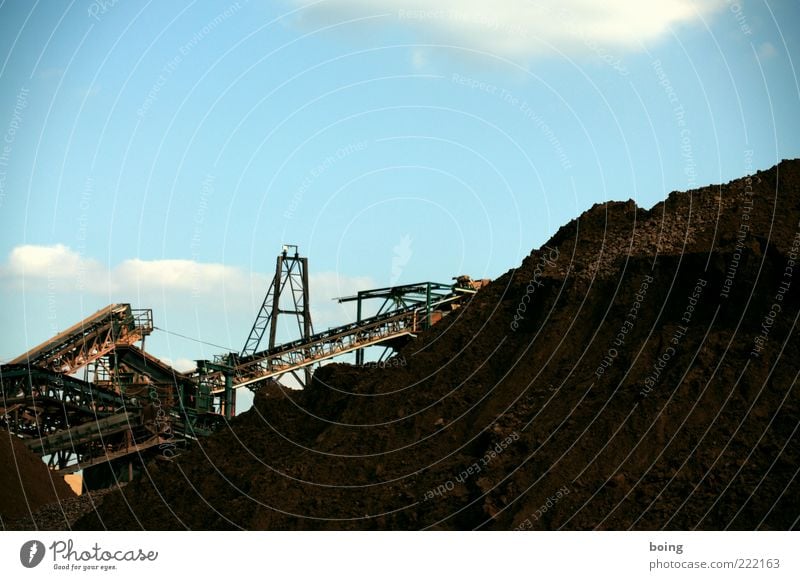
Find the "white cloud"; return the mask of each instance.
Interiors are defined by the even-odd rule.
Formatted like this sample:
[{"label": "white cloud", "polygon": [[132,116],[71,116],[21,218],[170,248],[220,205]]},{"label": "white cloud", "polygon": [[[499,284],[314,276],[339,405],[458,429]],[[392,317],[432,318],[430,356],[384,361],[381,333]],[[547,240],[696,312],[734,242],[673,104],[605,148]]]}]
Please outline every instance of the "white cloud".
[{"label": "white cloud", "polygon": [[183,373],[188,372],[192,372],[197,369],[197,365],[196,361],[185,358],[178,358],[174,360],[168,357],[160,357],[162,361],[176,370]]},{"label": "white cloud", "polygon": [[114,269],[113,277],[117,285],[132,286],[139,288],[150,288],[182,290],[199,293],[206,293],[213,290],[219,290],[226,285],[233,291],[243,288],[242,284],[248,282],[240,269],[216,263],[201,263],[188,260],[167,259],[161,260],[151,260],[131,259],[123,262]]},{"label": "white cloud", "polygon": [[[435,3],[428,0],[329,0],[308,5],[301,18],[310,23],[330,23],[346,19],[387,14],[386,18],[369,19],[365,22],[395,22],[413,29],[421,42],[449,44],[513,58],[535,56],[549,52],[551,47],[571,54],[595,50],[597,46],[621,49],[638,48],[643,43],[655,41],[669,34],[672,27],[699,19],[724,5],[724,0],[663,0],[659,2],[644,2],[640,0],[567,0],[552,1],[510,0],[439,0]],[[298,5],[307,5],[309,0],[291,0]]]},{"label": "white cloud", "polygon": [[33,284],[37,280],[44,280],[54,282],[89,274],[94,277],[100,276],[103,271],[102,265],[97,261],[83,258],[76,252],[61,244],[51,246],[29,245],[17,246],[10,252],[7,265],[0,270],[0,276],[14,280],[30,280]]},{"label": "white cloud", "polygon": [[19,276],[28,276],[38,278],[52,276],[61,277],[75,269],[79,260],[79,256],[64,245],[59,244],[52,246],[46,246],[24,245],[13,248],[9,256],[8,269],[10,273]]},{"label": "white cloud", "polygon": [[[185,304],[200,301],[204,304],[218,307],[223,303],[226,309],[237,308],[254,316],[264,297],[271,279],[271,273],[248,272],[241,268],[217,263],[207,263],[178,259],[147,260],[137,259],[126,260],[109,269],[98,261],[86,258],[64,244],[50,245],[23,245],[12,249],[5,264],[0,267],[0,286],[28,292],[45,291],[63,296],[78,292],[108,296],[109,301],[134,302],[149,302],[133,305],[137,307],[149,307],[155,304]],[[359,290],[375,287],[374,280],[365,276],[346,276],[331,272],[311,272],[309,277],[313,323],[317,331],[352,320],[352,309],[336,303],[335,298],[354,294]]]},{"label": "white cloud", "polygon": [[221,264],[172,259],[154,260],[128,259],[110,269],[96,260],[84,257],[79,253],[62,244],[49,245],[22,245],[11,249],[6,266],[0,267],[0,280],[19,287],[24,280],[26,288],[34,290],[45,285],[52,290],[64,291],[70,288],[95,293],[139,292],[148,290],[193,292],[197,295],[215,293],[225,290],[233,293],[249,291],[255,277],[246,275],[241,269]]}]

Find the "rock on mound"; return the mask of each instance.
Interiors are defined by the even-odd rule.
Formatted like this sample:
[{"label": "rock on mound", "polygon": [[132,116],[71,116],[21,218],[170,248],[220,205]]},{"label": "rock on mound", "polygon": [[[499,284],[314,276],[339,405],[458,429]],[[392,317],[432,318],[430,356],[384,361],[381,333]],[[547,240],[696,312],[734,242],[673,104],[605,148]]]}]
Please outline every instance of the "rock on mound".
[{"label": "rock on mound", "polygon": [[631,202],[599,204],[559,230],[547,245],[477,294],[470,304],[425,333],[398,355],[401,363],[384,369],[331,365],[320,369],[306,392],[292,392],[274,386],[259,393],[254,408],[172,464],[153,464],[147,475],[78,524],[83,528],[264,529],[789,529],[798,527],[800,489],[798,440],[800,349],[796,328],[800,307],[800,162],[791,160],[765,172],[727,184],[674,195],[648,212]]},{"label": "rock on mound", "polygon": [[38,456],[27,449],[20,439],[5,431],[0,431],[0,463],[3,467],[0,471],[0,520],[6,521],[27,516],[41,507],[68,498],[74,497],[74,493],[59,475],[50,471]]}]

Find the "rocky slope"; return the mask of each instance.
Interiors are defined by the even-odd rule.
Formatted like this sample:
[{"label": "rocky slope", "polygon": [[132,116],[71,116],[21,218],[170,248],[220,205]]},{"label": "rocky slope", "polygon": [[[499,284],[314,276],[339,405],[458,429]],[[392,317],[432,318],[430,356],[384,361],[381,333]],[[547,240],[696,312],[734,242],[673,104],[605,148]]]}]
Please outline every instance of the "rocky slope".
[{"label": "rocky slope", "polygon": [[789,529],[799,527],[800,467],[797,321],[800,299],[800,161],[786,161],[770,170],[723,185],[674,194],[648,211],[631,202],[598,204],[559,230],[547,244],[476,295],[470,304],[431,329],[399,354],[398,364],[384,369],[331,365],[317,371],[313,385],[302,393],[271,387],[258,394],[254,408],[174,463],[154,462],[146,476],[78,522],[81,528],[146,529]]}]

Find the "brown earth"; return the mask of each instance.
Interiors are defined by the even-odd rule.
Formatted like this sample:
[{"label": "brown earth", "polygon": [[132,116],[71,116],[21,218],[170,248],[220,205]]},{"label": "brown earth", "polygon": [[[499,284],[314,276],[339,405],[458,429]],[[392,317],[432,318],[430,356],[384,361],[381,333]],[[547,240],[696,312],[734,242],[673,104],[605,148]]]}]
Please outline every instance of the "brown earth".
[{"label": "brown earth", "polygon": [[408,345],[389,368],[357,368],[341,364],[322,367],[307,390],[298,393],[273,386],[258,393],[254,408],[174,462],[154,462],[146,475],[77,523],[84,529],[578,529],[796,529],[800,515],[800,448],[798,444],[800,348],[796,328],[800,307],[800,262],[795,264],[800,243],[800,161],[788,161],[752,177],[671,196],[648,211],[630,201],[599,204],[559,230],[545,246],[476,295],[471,303]]},{"label": "brown earth", "polygon": [[36,530],[41,531],[56,531],[72,529],[72,525],[80,518],[86,514],[98,508],[107,496],[119,492],[120,486],[106,489],[84,493],[78,496],[63,498],[56,502],[43,505],[31,513],[15,519],[3,520],[4,530],[11,531]]},{"label": "brown earth", "polygon": [[3,467],[0,472],[0,529],[6,529],[6,521],[27,517],[45,505],[75,497],[75,495],[62,477],[51,472],[37,455],[27,449],[20,439],[10,434],[6,431],[0,430],[0,463]]}]

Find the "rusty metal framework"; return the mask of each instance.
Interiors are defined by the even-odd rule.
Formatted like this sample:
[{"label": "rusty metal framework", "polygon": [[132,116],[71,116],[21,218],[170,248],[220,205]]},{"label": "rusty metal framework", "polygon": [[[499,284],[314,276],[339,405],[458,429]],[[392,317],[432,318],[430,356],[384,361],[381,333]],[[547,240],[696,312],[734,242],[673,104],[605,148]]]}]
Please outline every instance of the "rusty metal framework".
[{"label": "rusty metal framework", "polygon": [[81,368],[106,355],[120,344],[133,344],[144,339],[153,329],[152,309],[132,310],[129,304],[112,304],[13,360],[9,364],[24,364],[72,375]]},{"label": "rusty metal framework", "polygon": [[0,384],[2,388],[2,399],[0,399],[0,418],[5,427],[18,434],[31,437],[46,435],[92,419],[96,417],[104,417],[114,413],[124,406],[124,400],[119,395],[78,379],[48,370],[22,365],[6,365],[0,368]]},{"label": "rusty metal framework", "polygon": [[[156,440],[163,442],[171,429],[172,417],[156,419],[151,398],[153,393],[165,401],[165,406],[177,406],[171,403],[176,388],[168,384],[169,367],[132,345],[153,332],[152,310],[134,310],[127,304],[111,304],[0,368],[0,425],[22,438],[25,445],[42,456],[51,467],[66,471],[75,470],[110,461],[152,446]],[[138,374],[125,365],[135,359],[139,353],[151,367]],[[93,382],[70,376],[82,368],[86,369],[85,377],[93,376]],[[185,380],[179,384],[185,388],[191,381]],[[156,375],[156,370],[162,374],[155,379],[147,375]]]},{"label": "rusty metal framework", "polygon": [[79,379],[44,369],[22,365],[6,365],[0,368],[0,382],[2,386],[2,398],[0,402],[0,425],[24,439],[23,443],[33,451],[45,457],[51,467],[63,470],[76,470],[87,466],[93,459],[106,457],[109,451],[115,451],[147,436],[148,429],[142,429],[142,407],[113,391]]}]

